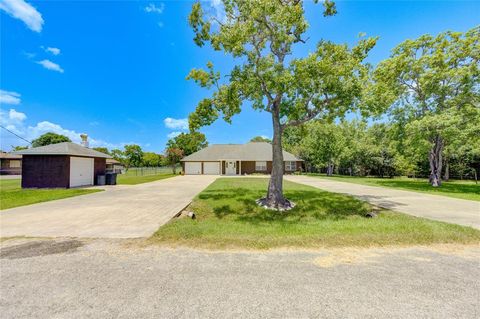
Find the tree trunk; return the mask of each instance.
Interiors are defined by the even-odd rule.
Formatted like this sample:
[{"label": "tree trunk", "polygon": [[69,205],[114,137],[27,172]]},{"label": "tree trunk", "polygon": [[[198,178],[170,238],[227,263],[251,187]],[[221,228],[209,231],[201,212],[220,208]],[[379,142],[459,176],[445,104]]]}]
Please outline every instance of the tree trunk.
[{"label": "tree trunk", "polygon": [[449,181],[449,161],[448,157],[446,157],[445,164],[445,170],[444,177],[444,181]]},{"label": "tree trunk", "polygon": [[329,162],[327,166],[327,176],[332,176],[333,174],[334,168],[334,164],[330,162]]},{"label": "tree trunk", "polygon": [[176,163],[172,164],[172,171],[175,176],[176,174]]},{"label": "tree trunk", "polygon": [[291,207],[289,201],[284,198],[283,191],[283,184],[284,164],[281,139],[282,137],[282,128],[280,123],[280,119],[278,107],[274,107],[272,113],[273,128],[272,151],[273,152],[271,177],[269,182],[267,196],[262,202],[262,205],[266,205],[270,208],[281,209],[287,209]]},{"label": "tree trunk", "polygon": [[429,155],[430,171],[430,176],[429,180],[433,187],[437,187],[441,186],[442,159],[443,143],[443,139],[439,136],[435,136],[434,144],[431,150]]}]

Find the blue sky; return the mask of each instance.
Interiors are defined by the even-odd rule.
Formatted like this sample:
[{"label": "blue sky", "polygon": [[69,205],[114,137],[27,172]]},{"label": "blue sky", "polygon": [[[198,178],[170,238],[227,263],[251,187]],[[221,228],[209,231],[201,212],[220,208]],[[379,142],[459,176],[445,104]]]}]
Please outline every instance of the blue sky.
[{"label": "blue sky", "polygon": [[[191,68],[204,66],[207,61],[213,61],[220,71],[228,72],[232,64],[231,58],[208,48],[197,48],[192,41],[193,34],[186,21],[193,1],[46,1],[0,0],[0,56],[1,124],[29,141],[47,131],[62,132],[78,142],[80,133],[88,133],[92,146],[120,147],[126,143],[138,143],[144,150],[162,152],[169,135],[186,130],[186,118],[196,105],[209,92],[184,79]],[[387,57],[391,48],[408,38],[414,38],[425,33],[435,34],[446,30],[465,31],[479,24],[480,1],[440,1],[387,1],[341,1],[337,3],[338,15],[323,19],[321,6],[308,1],[305,6],[307,18],[311,25],[308,44],[295,50],[295,56],[305,56],[321,38],[354,45],[360,32],[381,38],[367,60],[374,64]],[[240,115],[235,116],[231,125],[219,120],[211,126],[202,129],[210,143],[242,143],[257,135],[271,136],[271,120],[267,113],[254,112],[247,106]],[[22,140],[0,128],[1,150],[9,150],[11,146],[26,144]],[[203,3],[212,14],[220,14],[217,1],[208,1]]]}]

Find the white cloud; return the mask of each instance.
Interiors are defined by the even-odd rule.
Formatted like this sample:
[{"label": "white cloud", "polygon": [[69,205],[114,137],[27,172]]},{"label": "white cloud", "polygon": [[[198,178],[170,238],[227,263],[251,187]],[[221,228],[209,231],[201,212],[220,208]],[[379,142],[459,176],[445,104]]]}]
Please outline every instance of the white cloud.
[{"label": "white cloud", "polygon": [[58,56],[61,52],[62,51],[58,48],[54,47],[46,47],[46,48],[42,46],[41,48],[47,52],[48,53],[50,53],[56,56],[57,54]]},{"label": "white cloud", "polygon": [[33,59],[36,55],[36,54],[31,52],[27,52],[23,51],[22,53],[29,59]]},{"label": "white cloud", "polygon": [[158,7],[154,5],[156,4],[150,3],[149,5],[144,8],[146,12],[151,13],[153,13],[162,14],[165,6],[163,3],[160,3],[160,5]]},{"label": "white cloud", "polygon": [[7,126],[14,127],[17,125],[22,125],[23,122],[27,117],[25,113],[19,112],[14,109],[11,109],[7,112],[4,111],[0,109],[0,124],[4,126]]},{"label": "white cloud", "polygon": [[11,16],[18,19],[22,20],[30,29],[36,32],[41,32],[44,21],[41,14],[31,5],[23,0],[2,0],[0,3],[0,10],[3,10]]},{"label": "white cloud", "polygon": [[82,134],[73,130],[69,130],[64,128],[57,124],[47,121],[43,121],[38,123],[34,126],[28,126],[27,132],[27,136],[31,139],[33,139],[43,134],[48,132],[52,132],[64,135],[68,137],[75,142],[80,142],[81,140],[79,135]]},{"label": "white cloud", "polygon": [[[81,140],[80,135],[86,133],[67,129],[58,124],[53,123],[48,121],[43,121],[38,123],[34,126],[28,126],[26,133],[28,140],[32,140],[48,132],[52,132],[63,135],[67,136],[72,142],[80,144]],[[123,147],[126,143],[115,144],[96,139],[89,137],[88,141],[90,147],[99,147],[116,148]]]},{"label": "white cloud", "polygon": [[[159,6],[154,5],[156,4],[151,3],[149,5],[144,8],[145,12],[150,13],[159,14],[159,15],[163,13],[165,7],[164,3],[160,3]],[[161,21],[156,24],[161,28],[165,25]]]},{"label": "white cloud", "polygon": [[[26,118],[26,114],[16,111],[15,109],[11,109],[7,112],[1,109],[0,110],[0,125],[4,127],[8,130],[20,136],[23,136],[23,123]],[[25,144],[25,142],[12,134],[7,132],[3,128],[0,132],[0,147],[2,150],[6,150],[8,146],[21,144]]]},{"label": "white cloud", "polygon": [[10,109],[9,112],[9,118],[13,121],[22,122],[27,118],[25,113],[19,112],[14,109]]},{"label": "white cloud", "polygon": [[10,91],[0,90],[0,104],[7,104],[16,105],[20,104],[21,100],[20,97],[22,96],[18,93]]},{"label": "white cloud", "polygon": [[174,129],[178,129],[187,130],[188,128],[188,119],[186,118],[180,119],[176,119],[168,117],[164,119],[164,123],[167,128]]},{"label": "white cloud", "polygon": [[[29,141],[39,137],[41,135],[48,132],[52,132],[64,135],[70,138],[73,142],[78,143],[82,142],[80,136],[83,132],[78,132],[74,130],[67,129],[58,124],[47,121],[43,121],[39,122],[35,125],[27,125],[25,122],[27,118],[26,113],[19,112],[14,109],[11,109],[7,112],[0,109],[0,124],[9,130]],[[1,132],[0,147],[3,151],[14,145],[26,145],[27,143],[21,139],[3,130]],[[90,147],[122,148],[126,144],[139,144],[134,142],[128,143],[113,144],[99,139],[89,138]]]},{"label": "white cloud", "polygon": [[57,64],[47,59],[43,59],[45,60],[39,61],[36,62],[44,67],[44,68],[62,73],[64,73],[64,70]]},{"label": "white cloud", "polygon": [[170,133],[166,136],[170,139],[173,138],[181,134],[183,132],[179,131],[175,131]]}]

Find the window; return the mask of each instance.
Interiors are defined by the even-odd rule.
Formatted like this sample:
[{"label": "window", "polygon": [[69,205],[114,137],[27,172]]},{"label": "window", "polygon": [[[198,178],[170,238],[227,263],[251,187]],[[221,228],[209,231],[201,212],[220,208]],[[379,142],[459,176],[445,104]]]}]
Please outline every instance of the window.
[{"label": "window", "polygon": [[267,170],[267,166],[266,161],[256,161],[255,164],[255,170],[258,171],[265,171]]},{"label": "window", "polygon": [[19,168],[21,167],[21,163],[20,160],[10,160],[10,164],[9,167],[12,168]]},{"label": "window", "polygon": [[285,164],[285,170],[288,171],[295,171],[296,169],[296,162],[294,161],[286,161]]}]

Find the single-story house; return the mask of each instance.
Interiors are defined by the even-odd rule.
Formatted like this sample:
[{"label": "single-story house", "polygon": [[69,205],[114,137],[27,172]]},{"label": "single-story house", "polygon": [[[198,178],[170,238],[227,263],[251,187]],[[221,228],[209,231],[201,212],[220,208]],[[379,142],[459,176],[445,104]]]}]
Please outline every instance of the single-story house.
[{"label": "single-story house", "polygon": [[106,170],[106,159],[112,156],[85,147],[71,142],[64,142],[15,152],[15,154],[19,154],[23,155],[22,179],[22,188],[66,188],[82,186],[95,185],[97,181],[97,176],[105,174]]},{"label": "single-story house", "polygon": [[[182,159],[181,161],[183,172],[188,175],[240,175],[258,173],[270,174],[272,170],[272,145],[265,142],[251,142],[244,144],[216,144],[209,146]],[[299,159],[289,152],[283,151],[284,163],[284,173],[290,173],[303,170],[303,160]]]},{"label": "single-story house", "polygon": [[120,162],[112,158],[107,158],[106,161],[106,171],[109,172],[113,172],[119,174],[121,174],[123,169],[125,168],[123,164]]},{"label": "single-story house", "polygon": [[22,157],[21,155],[3,152],[0,152],[0,175],[20,175],[22,170]]}]

